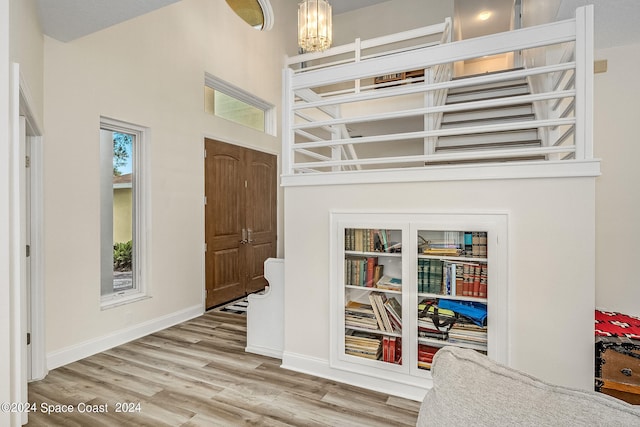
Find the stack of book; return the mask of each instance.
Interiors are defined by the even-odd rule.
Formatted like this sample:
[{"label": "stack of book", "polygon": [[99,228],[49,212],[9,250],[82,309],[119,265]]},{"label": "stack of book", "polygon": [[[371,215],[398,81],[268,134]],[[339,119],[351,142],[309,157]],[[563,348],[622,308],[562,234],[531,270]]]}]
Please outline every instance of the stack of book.
[{"label": "stack of book", "polygon": [[422,344],[418,344],[418,368],[423,369],[431,369],[431,365],[435,354],[440,348],[426,345]]},{"label": "stack of book", "polygon": [[418,320],[418,337],[442,340],[446,340],[448,337],[448,333],[445,331],[440,331],[434,324],[431,318],[427,317],[419,317]]},{"label": "stack of book", "polygon": [[468,323],[460,321],[457,321],[452,327],[449,332],[449,341],[453,343],[467,344],[471,344],[482,347],[486,349],[487,343],[487,328],[478,326],[472,323]]},{"label": "stack of book", "polygon": [[439,256],[459,257],[462,253],[462,249],[458,247],[440,247],[429,246],[422,252],[426,255]]},{"label": "stack of book", "polygon": [[374,330],[378,330],[378,320],[371,305],[364,304],[349,300],[345,307],[345,327],[350,328],[356,328]]},{"label": "stack of book", "polygon": [[356,331],[350,331],[345,337],[345,353],[351,355],[376,360],[380,359],[382,355],[382,344],[380,338],[370,334]]},{"label": "stack of book", "polygon": [[391,276],[383,275],[376,283],[375,287],[379,289],[384,289],[388,290],[401,291],[402,287],[402,281],[400,278],[396,278]]}]

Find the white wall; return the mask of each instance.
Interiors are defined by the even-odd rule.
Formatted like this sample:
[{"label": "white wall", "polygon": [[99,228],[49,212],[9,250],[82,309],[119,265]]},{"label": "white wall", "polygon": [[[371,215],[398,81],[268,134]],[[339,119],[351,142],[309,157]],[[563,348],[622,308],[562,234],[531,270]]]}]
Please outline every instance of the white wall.
[{"label": "white wall", "polygon": [[[208,72],[242,88],[277,106],[279,112],[281,96],[281,71],[285,47],[295,45],[295,9],[284,0],[271,0],[277,17],[274,31],[258,32],[239,19],[225,2],[205,0],[184,0],[151,13],[68,43],[45,38],[45,206],[47,351],[63,361],[83,352],[78,347],[96,348],[95,341],[117,342],[118,336],[172,315],[190,315],[203,309],[204,270],[203,265],[204,224],[203,209],[203,140],[206,136],[278,154],[281,140],[204,113],[204,73]],[[151,195],[149,299],[106,310],[100,310],[99,177],[99,125],[100,115],[149,127]]]},{"label": "white wall", "polygon": [[[10,250],[9,231],[11,206],[9,202],[9,196],[11,185],[9,173],[10,144],[9,95],[10,82],[9,71],[10,58],[9,17],[9,0],[0,0],[0,344],[0,396],[0,401],[5,402],[10,402],[12,398],[11,375],[12,370],[11,357],[12,352],[11,337],[12,326],[10,302],[11,298],[10,287],[11,278],[10,269]],[[11,425],[11,413],[0,412],[0,425]]]},{"label": "white wall", "polygon": [[586,389],[593,389],[593,347],[595,188],[593,178],[568,178],[559,180],[539,179],[447,182],[309,187],[286,187],[285,192],[285,215],[287,219],[285,278],[285,361],[291,361],[303,369],[305,360],[312,366],[324,365],[328,370],[329,350],[329,290],[331,285],[329,274],[329,213],[331,209],[350,210],[388,210],[453,211],[510,211],[509,224],[509,354],[512,366],[555,383]]},{"label": "white wall", "polygon": [[595,91],[594,120],[594,146],[595,156],[601,158],[602,176],[597,179],[596,194],[596,307],[640,316],[640,286],[638,282],[637,265],[640,254],[640,223],[638,216],[640,209],[640,192],[636,189],[640,178],[640,171],[637,160],[640,156],[640,139],[638,135],[638,100],[640,96],[640,83],[637,77],[637,71],[640,67],[640,44],[600,50],[595,53],[595,60],[606,59],[608,63],[607,73],[596,74],[594,80]]}]

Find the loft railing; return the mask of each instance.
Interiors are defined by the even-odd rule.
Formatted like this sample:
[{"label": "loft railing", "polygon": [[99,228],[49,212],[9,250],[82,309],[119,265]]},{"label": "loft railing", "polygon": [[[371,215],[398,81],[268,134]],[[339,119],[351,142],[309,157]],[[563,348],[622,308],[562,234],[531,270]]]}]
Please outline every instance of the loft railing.
[{"label": "loft railing", "polygon": [[[528,171],[531,165],[585,162],[593,159],[592,127],[593,71],[593,7],[577,8],[575,19],[450,43],[450,21],[413,31],[333,48],[321,54],[304,54],[288,59],[284,73],[283,126],[283,184],[290,177],[353,173],[358,174],[393,171],[398,173],[461,167],[486,164],[513,167],[526,161]],[[474,109],[505,107],[532,103],[536,113],[534,120],[491,123],[474,122],[446,128],[441,127],[442,115]],[[438,139],[445,137],[475,134],[490,139],[497,133],[506,133],[535,128],[541,143],[535,147],[514,147],[488,143],[453,152],[438,151]],[[526,80],[531,90],[525,94],[500,96],[490,99],[446,103],[447,92],[482,85],[498,85],[515,79]],[[522,52],[524,68],[452,79],[453,71],[458,65],[503,55],[507,58]]]}]

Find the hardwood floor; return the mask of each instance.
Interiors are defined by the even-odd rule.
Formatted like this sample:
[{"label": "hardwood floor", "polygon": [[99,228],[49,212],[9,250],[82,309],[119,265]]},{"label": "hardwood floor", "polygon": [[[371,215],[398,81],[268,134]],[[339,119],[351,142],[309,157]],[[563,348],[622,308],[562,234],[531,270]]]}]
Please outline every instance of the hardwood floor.
[{"label": "hardwood floor", "polygon": [[[386,395],[279,368],[280,360],[243,352],[246,342],[246,318],[239,315],[208,311],[203,316],[54,370],[43,380],[29,384],[29,400],[38,410],[29,414],[29,426],[238,426],[243,425],[272,426],[415,426],[419,403]],[[73,412],[44,414],[42,408],[62,409],[62,405],[71,405]],[[88,408],[98,411],[80,413]],[[116,412],[119,408],[132,412]]]}]

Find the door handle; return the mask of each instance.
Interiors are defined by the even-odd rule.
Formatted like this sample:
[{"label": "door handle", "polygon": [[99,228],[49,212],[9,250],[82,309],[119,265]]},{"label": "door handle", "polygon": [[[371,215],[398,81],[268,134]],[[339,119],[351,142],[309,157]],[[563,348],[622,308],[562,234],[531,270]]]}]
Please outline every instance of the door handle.
[{"label": "door handle", "polygon": [[248,242],[247,237],[247,230],[243,228],[242,231],[242,241],[241,239],[240,244],[246,244]]},{"label": "door handle", "polygon": [[247,232],[248,230],[248,243],[252,243],[255,241],[252,238],[252,231],[253,233],[252,229],[248,229]]}]

